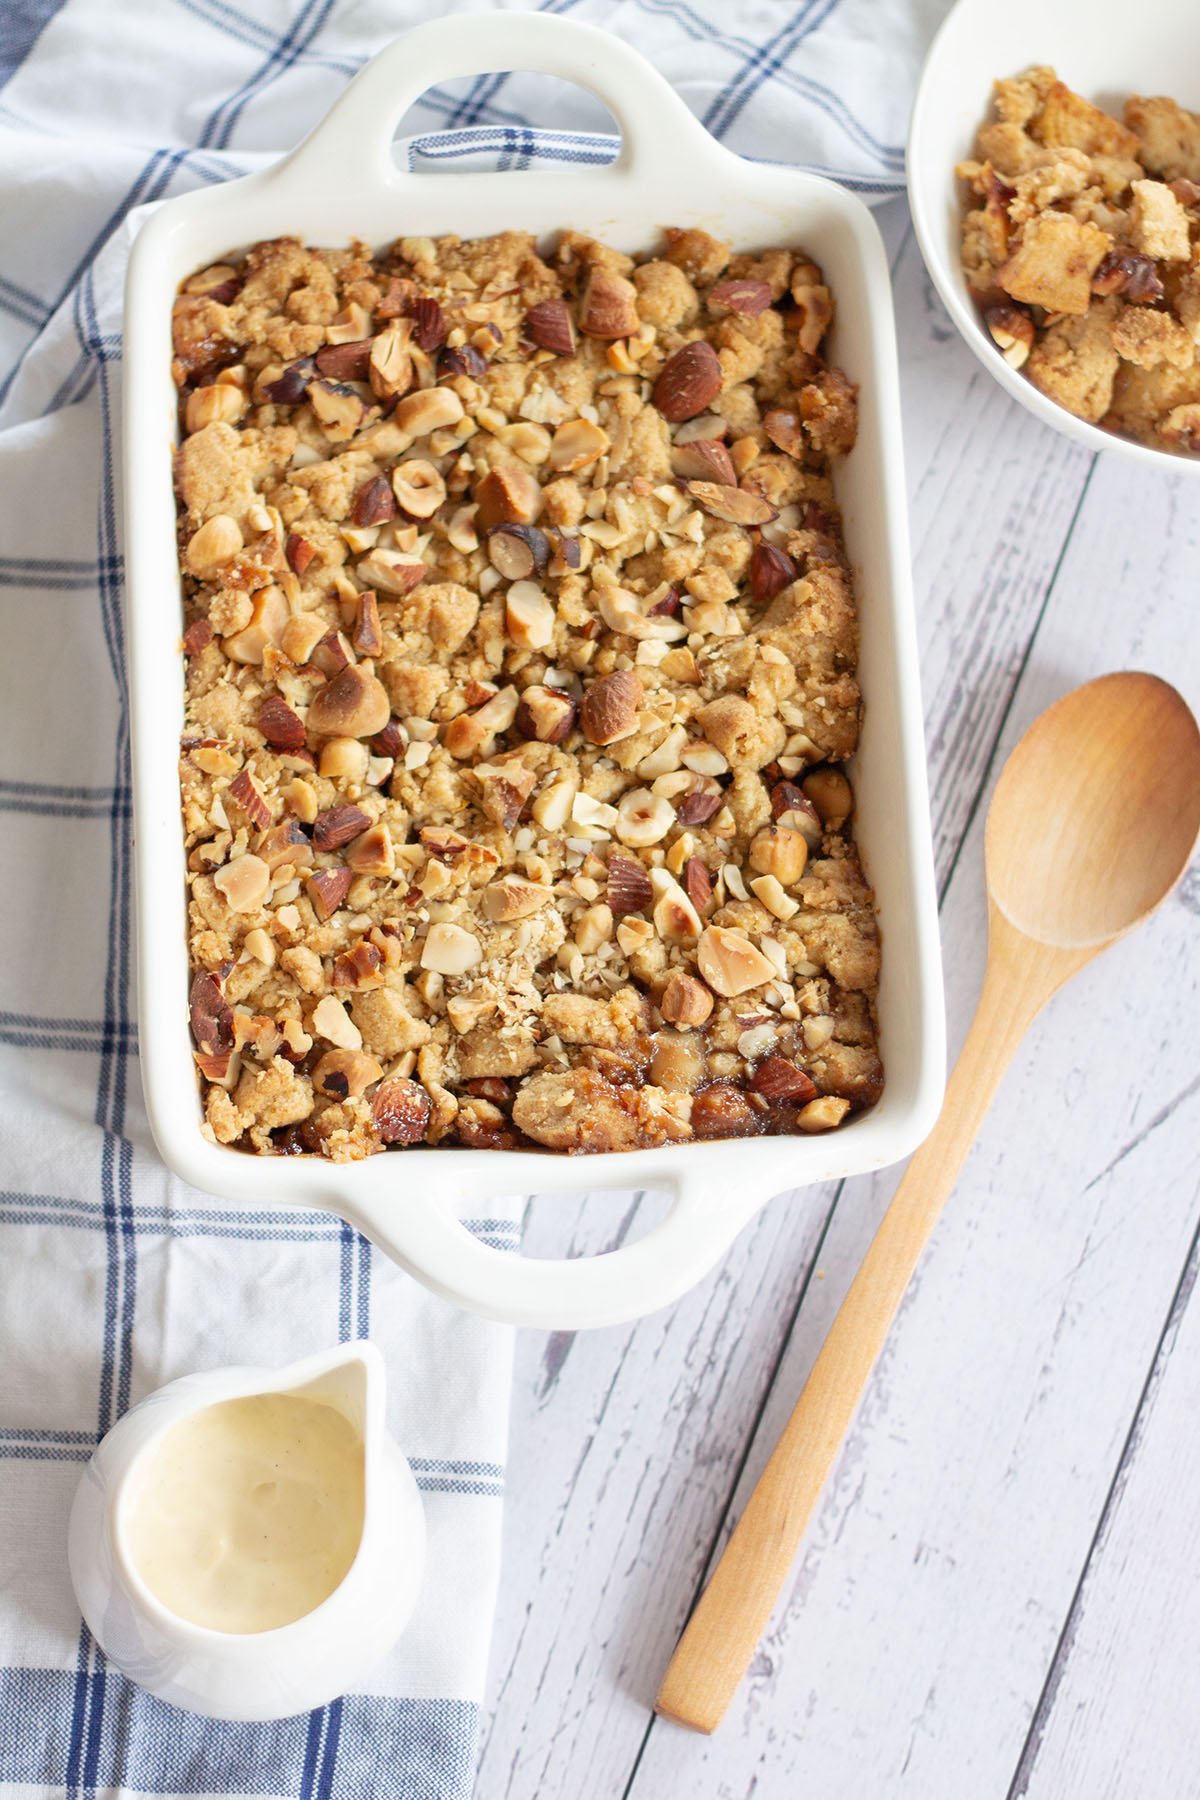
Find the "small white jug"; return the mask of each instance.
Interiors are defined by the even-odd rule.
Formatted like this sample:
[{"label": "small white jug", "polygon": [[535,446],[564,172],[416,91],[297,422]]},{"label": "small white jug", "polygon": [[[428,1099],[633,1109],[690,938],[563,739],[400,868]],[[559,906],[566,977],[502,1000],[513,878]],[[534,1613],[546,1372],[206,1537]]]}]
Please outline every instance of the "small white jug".
[{"label": "small white jug", "polygon": [[[110,1660],[141,1688],[184,1709],[230,1720],[266,1720],[290,1716],[327,1703],[369,1672],[395,1642],[414,1610],[424,1564],[425,1536],[422,1502],[410,1468],[385,1429],[385,1365],[376,1347],[357,1341],[277,1369],[233,1367],[185,1376],[150,1394],[105,1436],[87,1467],[73,1506],[69,1530],[69,1568],[83,1617]],[[169,1609],[149,1590],[130,1557],[125,1528],[130,1473],[167,1430],[187,1416],[222,1401],[278,1393],[297,1394],[335,1406],[360,1433],[365,1449],[365,1504],[361,1539],[353,1562],[339,1586],[315,1609],[289,1624],[255,1633],[232,1633],[195,1624]]]}]

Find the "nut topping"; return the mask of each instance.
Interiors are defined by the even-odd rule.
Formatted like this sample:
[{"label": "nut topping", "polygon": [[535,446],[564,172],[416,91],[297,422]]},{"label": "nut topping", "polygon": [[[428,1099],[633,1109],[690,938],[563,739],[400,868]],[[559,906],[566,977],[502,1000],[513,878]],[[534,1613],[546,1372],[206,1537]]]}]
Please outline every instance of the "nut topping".
[{"label": "nut topping", "polygon": [[303,576],[316,554],[314,546],[303,536],[291,531],[285,541],[285,558],[289,566],[297,576]]},{"label": "nut topping", "polygon": [[804,873],[808,858],[808,844],[801,832],[773,825],[762,829],[755,836],[750,847],[750,862],[753,869],[760,874],[774,876],[784,888],[794,885]]},{"label": "nut topping", "polygon": [[389,720],[391,709],[387,693],[380,680],[352,663],[317,691],[309,707],[307,726],[315,733],[324,736],[368,737],[382,730]]},{"label": "nut topping", "polygon": [[797,1125],[805,1132],[814,1133],[832,1129],[840,1124],[850,1109],[850,1102],[842,1097],[825,1095],[811,1101],[801,1109],[797,1116]]},{"label": "nut topping", "polygon": [[344,902],[353,878],[350,869],[318,869],[306,879],[306,890],[318,918],[326,922]]},{"label": "nut topping", "polygon": [[523,580],[512,583],[505,597],[505,614],[507,635],[512,642],[526,649],[544,648],[553,642],[556,615],[553,606],[540,587],[534,582]]},{"label": "nut topping", "polygon": [[413,459],[398,464],[393,472],[392,484],[396,499],[402,510],[412,518],[423,519],[431,517],[446,498],[446,484],[440,472],[434,464],[426,460]]},{"label": "nut topping", "polygon": [[348,866],[357,873],[381,876],[392,875],[396,866],[395,850],[386,824],[378,823],[363,831],[362,835],[348,845],[345,859]]},{"label": "nut topping", "polygon": [[553,890],[547,886],[514,878],[493,881],[484,891],[482,903],[483,909],[489,918],[498,923],[505,923],[534,914],[553,899]]},{"label": "nut topping", "polygon": [[550,558],[550,542],[544,533],[534,526],[509,523],[493,526],[488,534],[487,551],[489,560],[506,580],[520,581],[545,571]]},{"label": "nut topping", "polygon": [[692,1108],[692,1135],[701,1140],[736,1138],[756,1134],[761,1128],[761,1117],[748,1098],[738,1087],[726,1082],[715,1082],[694,1096]]},{"label": "nut topping", "polygon": [[359,1098],[368,1088],[381,1079],[383,1070],[379,1062],[373,1057],[359,1050],[333,1049],[319,1059],[312,1073],[313,1086],[317,1091],[339,1100]]},{"label": "nut topping", "polygon": [[297,714],[292,711],[286,700],[276,693],[268,693],[259,706],[255,723],[274,751],[299,751],[304,748],[304,725]]},{"label": "nut topping", "polygon": [[407,319],[391,323],[373,342],[369,356],[368,377],[372,391],[378,397],[386,400],[406,393],[413,382],[413,367],[409,347],[411,324]]},{"label": "nut topping", "polygon": [[263,830],[270,826],[272,817],[270,806],[248,770],[242,769],[231,782],[227,793],[241,806],[250,823],[258,830]]},{"label": "nut topping", "polygon": [[221,384],[197,388],[188,398],[185,410],[185,429],[189,434],[203,429],[208,425],[218,422],[232,424],[238,421],[245,409],[246,399],[240,389],[228,384]]},{"label": "nut topping", "polygon": [[408,593],[425,579],[427,571],[420,557],[396,550],[379,547],[358,561],[355,571],[360,580],[387,594],[402,596]]},{"label": "nut topping", "polygon": [[585,736],[593,744],[608,745],[630,735],[637,727],[638,715],[644,700],[644,690],[640,678],[630,670],[618,670],[590,684],[585,692],[580,711],[580,723]]},{"label": "nut topping", "polygon": [[392,417],[398,429],[413,438],[421,438],[436,430],[454,425],[465,416],[462,401],[453,389],[446,387],[435,387],[408,394],[399,400]]},{"label": "nut topping", "polygon": [[816,1097],[817,1089],[811,1078],[793,1063],[780,1055],[770,1055],[759,1064],[750,1084],[754,1091],[773,1101],[791,1101],[805,1103]]},{"label": "nut topping", "polygon": [[680,1027],[700,1027],[706,1023],[712,1012],[714,1003],[712,995],[701,981],[676,969],[672,972],[659,1000],[659,1009],[664,1019]]},{"label": "nut topping", "polygon": [[675,800],[675,812],[679,823],[688,826],[705,824],[721,809],[725,798],[724,790],[712,779],[698,781]]},{"label": "nut topping", "polygon": [[188,543],[185,554],[187,567],[194,574],[204,576],[231,561],[244,548],[242,532],[235,519],[226,514],[216,514],[199,527]]},{"label": "nut topping", "polygon": [[413,337],[419,348],[430,353],[444,343],[447,335],[447,326],[441,305],[435,297],[421,294],[411,305],[410,314],[413,324]]},{"label": "nut topping", "polygon": [[737,487],[737,475],[729,451],[722,441],[698,439],[675,445],[671,459],[673,473],[680,478]]},{"label": "nut topping", "polygon": [[609,435],[598,425],[586,419],[574,419],[561,424],[552,437],[549,452],[549,461],[553,469],[562,473],[577,472],[592,465],[610,449]]},{"label": "nut topping", "polygon": [[804,450],[804,434],[798,414],[788,410],[776,409],[767,412],[763,419],[763,429],[769,440],[778,448],[793,457],[800,457]]},{"label": "nut topping", "polygon": [[754,279],[727,279],[715,283],[707,295],[707,304],[710,310],[717,311],[722,310],[753,318],[758,316],[772,304],[772,290],[767,282]]},{"label": "nut topping", "polygon": [[395,516],[396,508],[392,490],[386,478],[381,476],[369,479],[357,491],[352,502],[350,515],[355,525],[365,527],[386,523]]},{"label": "nut topping", "polygon": [[232,1008],[226,1000],[215,977],[202,969],[193,976],[189,994],[189,1014],[192,1034],[200,1050],[212,1056],[232,1049],[234,1041]]},{"label": "nut topping", "polygon": [[1035,330],[1032,317],[1028,312],[1014,304],[993,306],[985,310],[984,319],[990,334],[1008,364],[1017,369],[1024,366],[1034,342]]},{"label": "nut topping", "polygon": [[[1164,288],[1157,264],[1152,257],[1118,245],[1103,256],[1092,277],[1091,292],[1099,296],[1120,294],[1124,300],[1136,304],[1153,303],[1163,298]],[[992,321],[993,313],[1016,314],[1030,329],[1028,344],[1032,347],[1032,318],[1023,308],[1001,307],[985,310],[985,320],[994,338],[999,342]]]},{"label": "nut topping", "polygon": [[609,857],[607,868],[607,903],[612,913],[619,916],[643,911],[649,907],[653,898],[653,890],[649,875],[641,862],[614,854]]},{"label": "nut topping", "polygon": [[256,910],[265,898],[270,881],[270,873],[265,862],[251,852],[234,858],[213,876],[214,884],[224,896],[229,908],[235,912],[250,912]]},{"label": "nut topping", "polygon": [[603,264],[594,264],[589,272],[580,304],[579,327],[584,334],[598,338],[612,340],[628,337],[638,331],[640,323],[637,307],[637,291],[633,284]]},{"label": "nut topping", "polygon": [[285,367],[277,378],[266,384],[262,391],[265,400],[276,405],[291,405],[302,401],[306,396],[309,383],[316,371],[315,361],[309,356],[296,360]]},{"label": "nut topping", "polygon": [[272,873],[281,866],[305,867],[311,865],[314,857],[311,842],[295,820],[289,820],[265,831],[254,844],[255,853]]},{"label": "nut topping", "polygon": [[776,546],[760,539],[751,552],[749,575],[751,596],[758,603],[768,602],[797,578],[797,569],[790,556]]},{"label": "nut topping", "polygon": [[703,339],[685,345],[668,358],[654,383],[653,400],[660,413],[670,424],[685,421],[705,411],[721,391],[722,381],[721,365],[714,349]]},{"label": "nut topping", "polygon": [[352,386],[322,378],[310,383],[308,389],[308,400],[314,414],[325,430],[327,436],[335,442],[344,441],[354,434],[362,420],[364,409],[362,399]]},{"label": "nut topping", "polygon": [[448,976],[457,976],[465,973],[482,959],[482,950],[478,940],[473,934],[452,923],[439,923],[431,926],[422,949],[421,967]]},{"label": "nut topping", "polygon": [[346,1051],[354,1052],[360,1050],[362,1045],[361,1033],[347,1013],[343,1002],[332,995],[325,995],[318,1003],[313,1012],[311,1024],[314,1034]]},{"label": "nut topping", "polygon": [[426,1090],[413,1080],[401,1077],[393,1077],[381,1082],[372,1099],[372,1116],[375,1129],[383,1143],[405,1145],[423,1141],[428,1127],[433,1105]]},{"label": "nut topping", "polygon": [[686,485],[689,492],[709,514],[731,523],[747,526],[765,524],[776,516],[776,509],[760,494],[744,489],[726,487],[720,483],[702,480],[689,480]]},{"label": "nut topping", "polygon": [[222,647],[227,657],[239,663],[257,666],[262,664],[268,646],[278,646],[282,632],[288,621],[289,615],[287,602],[280,588],[272,585],[259,589],[255,596],[249,621],[240,631],[222,640]]},{"label": "nut topping", "polygon": [[355,341],[328,344],[316,352],[315,359],[316,368],[323,375],[338,383],[347,383],[366,379],[374,340],[366,338]]},{"label": "nut topping", "polygon": [[358,597],[358,614],[353,643],[356,650],[366,656],[377,656],[383,647],[382,629],[377,598],[373,591],[367,589]]},{"label": "nut topping", "polygon": [[527,311],[524,322],[527,335],[535,346],[548,350],[558,356],[572,356],[575,350],[575,335],[571,314],[566,302],[560,299],[550,299],[536,303]]},{"label": "nut topping", "polygon": [[[353,1160],[414,1144],[600,1151],[828,1128],[881,1092],[874,1014],[877,937],[843,786],[860,719],[854,586],[829,464],[853,439],[856,389],[826,362],[820,343],[833,306],[820,269],[792,246],[737,254],[696,228],[666,233],[655,254],[626,257],[569,229],[551,250],[514,230],[474,244],[409,234],[384,250],[321,250],[282,236],[205,271],[181,291],[172,326],[182,428],[174,468],[185,615],[186,726],[181,748],[195,1063],[209,1139],[249,1153]],[[1186,203],[1153,180],[1127,230],[1137,255],[1154,219]],[[1156,319],[1124,294],[1103,302],[1150,355]],[[999,207],[1017,209],[1017,189],[993,183]],[[1193,280],[1180,258],[1167,286]]]},{"label": "nut topping", "polygon": [[700,970],[709,986],[719,995],[729,999],[775,979],[775,966],[739,931],[708,925],[700,936],[697,953]]},{"label": "nut topping", "polygon": [[812,771],[803,778],[802,789],[826,831],[837,832],[843,828],[853,809],[853,795],[849,781],[840,770],[830,767],[823,767]]},{"label": "nut topping", "polygon": [[363,833],[372,823],[370,816],[360,808],[350,805],[343,805],[330,808],[318,814],[313,827],[312,841],[317,851],[333,851],[341,848]]},{"label": "nut topping", "polygon": [[185,655],[190,657],[198,654],[212,642],[214,636],[211,622],[206,619],[197,619],[192,622],[182,634],[182,648]]},{"label": "nut topping", "polygon": [[515,687],[509,686],[498,692],[473,712],[462,714],[448,723],[443,732],[443,741],[449,753],[460,760],[476,754],[490,754],[490,746],[496,735],[508,729],[515,719],[519,698]]},{"label": "nut topping", "polygon": [[669,801],[646,788],[630,790],[622,796],[617,807],[616,835],[627,847],[644,848],[659,842],[675,823],[675,813]]},{"label": "nut topping", "polygon": [[527,739],[554,744],[560,743],[568,737],[575,724],[578,711],[575,701],[568,695],[558,690],[538,685],[524,689],[516,712],[515,723],[517,730]]},{"label": "nut topping", "polygon": [[[593,590],[600,617],[610,630],[641,640],[675,641],[687,635],[687,626],[674,616],[669,607],[663,611],[645,610],[645,602],[628,590],[614,586]],[[676,609],[678,604],[678,593],[674,592],[673,597]]]},{"label": "nut topping", "polygon": [[685,863],[683,872],[685,888],[693,905],[700,914],[711,900],[713,888],[711,875],[705,863],[697,857],[690,857]]},{"label": "nut topping", "polygon": [[541,487],[536,475],[526,466],[519,464],[507,464],[490,470],[480,483],[476,491],[477,510],[476,521],[478,527],[486,532],[503,523],[531,524],[539,515],[543,504]]}]

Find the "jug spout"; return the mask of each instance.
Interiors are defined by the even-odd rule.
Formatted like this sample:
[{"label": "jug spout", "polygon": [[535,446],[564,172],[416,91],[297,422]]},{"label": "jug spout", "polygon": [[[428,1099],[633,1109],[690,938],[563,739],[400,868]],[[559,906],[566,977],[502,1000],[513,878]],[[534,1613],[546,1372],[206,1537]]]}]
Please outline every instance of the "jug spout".
[{"label": "jug spout", "polygon": [[371,1342],[359,1340],[340,1345],[333,1350],[305,1358],[276,1372],[276,1391],[299,1395],[332,1406],[346,1418],[369,1448],[384,1426],[385,1370],[381,1354]]}]

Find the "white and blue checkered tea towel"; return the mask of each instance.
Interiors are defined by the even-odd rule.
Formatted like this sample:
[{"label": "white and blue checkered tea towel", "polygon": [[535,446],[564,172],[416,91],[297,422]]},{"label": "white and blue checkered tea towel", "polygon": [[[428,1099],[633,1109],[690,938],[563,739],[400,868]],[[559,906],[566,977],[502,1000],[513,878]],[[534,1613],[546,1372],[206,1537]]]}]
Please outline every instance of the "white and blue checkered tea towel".
[{"label": "white and blue checkered tea towel", "polygon": [[[10,0],[0,11],[0,1064],[0,1793],[25,1796],[221,1795],[462,1797],[469,1793],[497,1577],[511,1338],[430,1298],[338,1220],[298,1211],[230,1209],[183,1187],[157,1161],[141,1106],[131,962],[129,806],[117,466],[122,273],[140,209],[167,195],[243,172],[298,141],[368,54],[435,8],[426,0]],[[335,1341],[371,1334],[391,1369],[391,1423],[423,1486],[431,1533],[427,1581],[419,1615],[390,1661],[356,1692],[308,1717],[265,1726],[216,1725],[157,1704],[110,1670],[78,1618],[65,1571],[65,1526],[72,1493],[96,1439],[143,1393],[185,1371],[231,1362],[280,1363]],[[615,29],[646,52],[715,134],[744,154],[822,167],[871,196],[900,186],[904,118],[918,57],[939,0],[548,0],[543,7]],[[606,115],[581,91],[492,74],[427,93],[410,121],[426,158],[481,156],[511,167],[539,157],[609,158]],[[476,1224],[493,1242],[515,1242],[513,1214]],[[531,130],[530,116],[570,136]]]}]

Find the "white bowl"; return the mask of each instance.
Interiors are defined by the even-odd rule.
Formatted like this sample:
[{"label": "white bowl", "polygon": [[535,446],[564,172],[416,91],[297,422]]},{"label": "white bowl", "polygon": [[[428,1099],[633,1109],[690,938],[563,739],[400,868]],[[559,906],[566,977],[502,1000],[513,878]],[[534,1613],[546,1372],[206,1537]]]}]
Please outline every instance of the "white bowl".
[{"label": "white bowl", "polygon": [[972,155],[976,131],[990,112],[992,82],[1038,64],[1052,64],[1062,80],[1086,98],[1119,116],[1129,94],[1169,95],[1185,107],[1200,109],[1200,20],[1194,0],[1140,0],[1133,13],[1116,0],[960,0],[941,27],[928,53],[912,111],[907,151],[908,192],[918,242],[934,284],[961,335],[996,381],[1038,418],[1093,450],[1111,449],[1148,467],[1200,473],[1200,459],[1142,445],[1079,419],[1038,390],[1027,377],[1007,364],[990,338],[969,295],[959,258],[963,202],[954,166]]},{"label": "white bowl", "polygon": [[[878,1168],[910,1154],[933,1125],[945,1081],[942,993],[908,543],[894,327],[887,264],[879,232],[865,205],[835,184],[791,169],[746,163],[716,144],[652,67],[613,34],[548,14],[496,12],[434,21],[406,34],[364,69],[304,145],[267,172],[168,201],[144,227],[134,247],[127,287],[125,378],[126,553],[132,688],[141,1068],[151,1126],[166,1163],[196,1188],[250,1204],[334,1209],[439,1294],[492,1317],[548,1328],[580,1328],[630,1319],[673,1301],[710,1269],[759,1206],[780,1191]],[[832,1134],[781,1136],[582,1157],[458,1148],[415,1148],[346,1165],[315,1158],[254,1157],[204,1138],[188,1026],[184,859],[176,766],[183,705],[175,510],[169,451],[178,401],[169,373],[171,304],[180,279],[238,246],[290,232],[320,244],[453,232],[470,237],[510,226],[548,235],[570,225],[630,251],[650,251],[666,224],[702,226],[742,247],[801,243],[823,264],[839,305],[831,352],[861,386],[859,438],[835,482],[858,587],[865,720],[856,764],[857,834],[884,932],[879,1014],[886,1085],[879,1105]],[[432,82],[519,67],[575,80],[601,97],[622,129],[622,154],[608,167],[561,165],[509,172],[410,173],[397,167],[391,141],[403,112]],[[461,1205],[478,1214],[489,1196],[602,1188],[667,1190],[673,1209],[651,1233],[604,1256],[558,1261],[527,1259],[489,1247],[461,1226]]]}]

